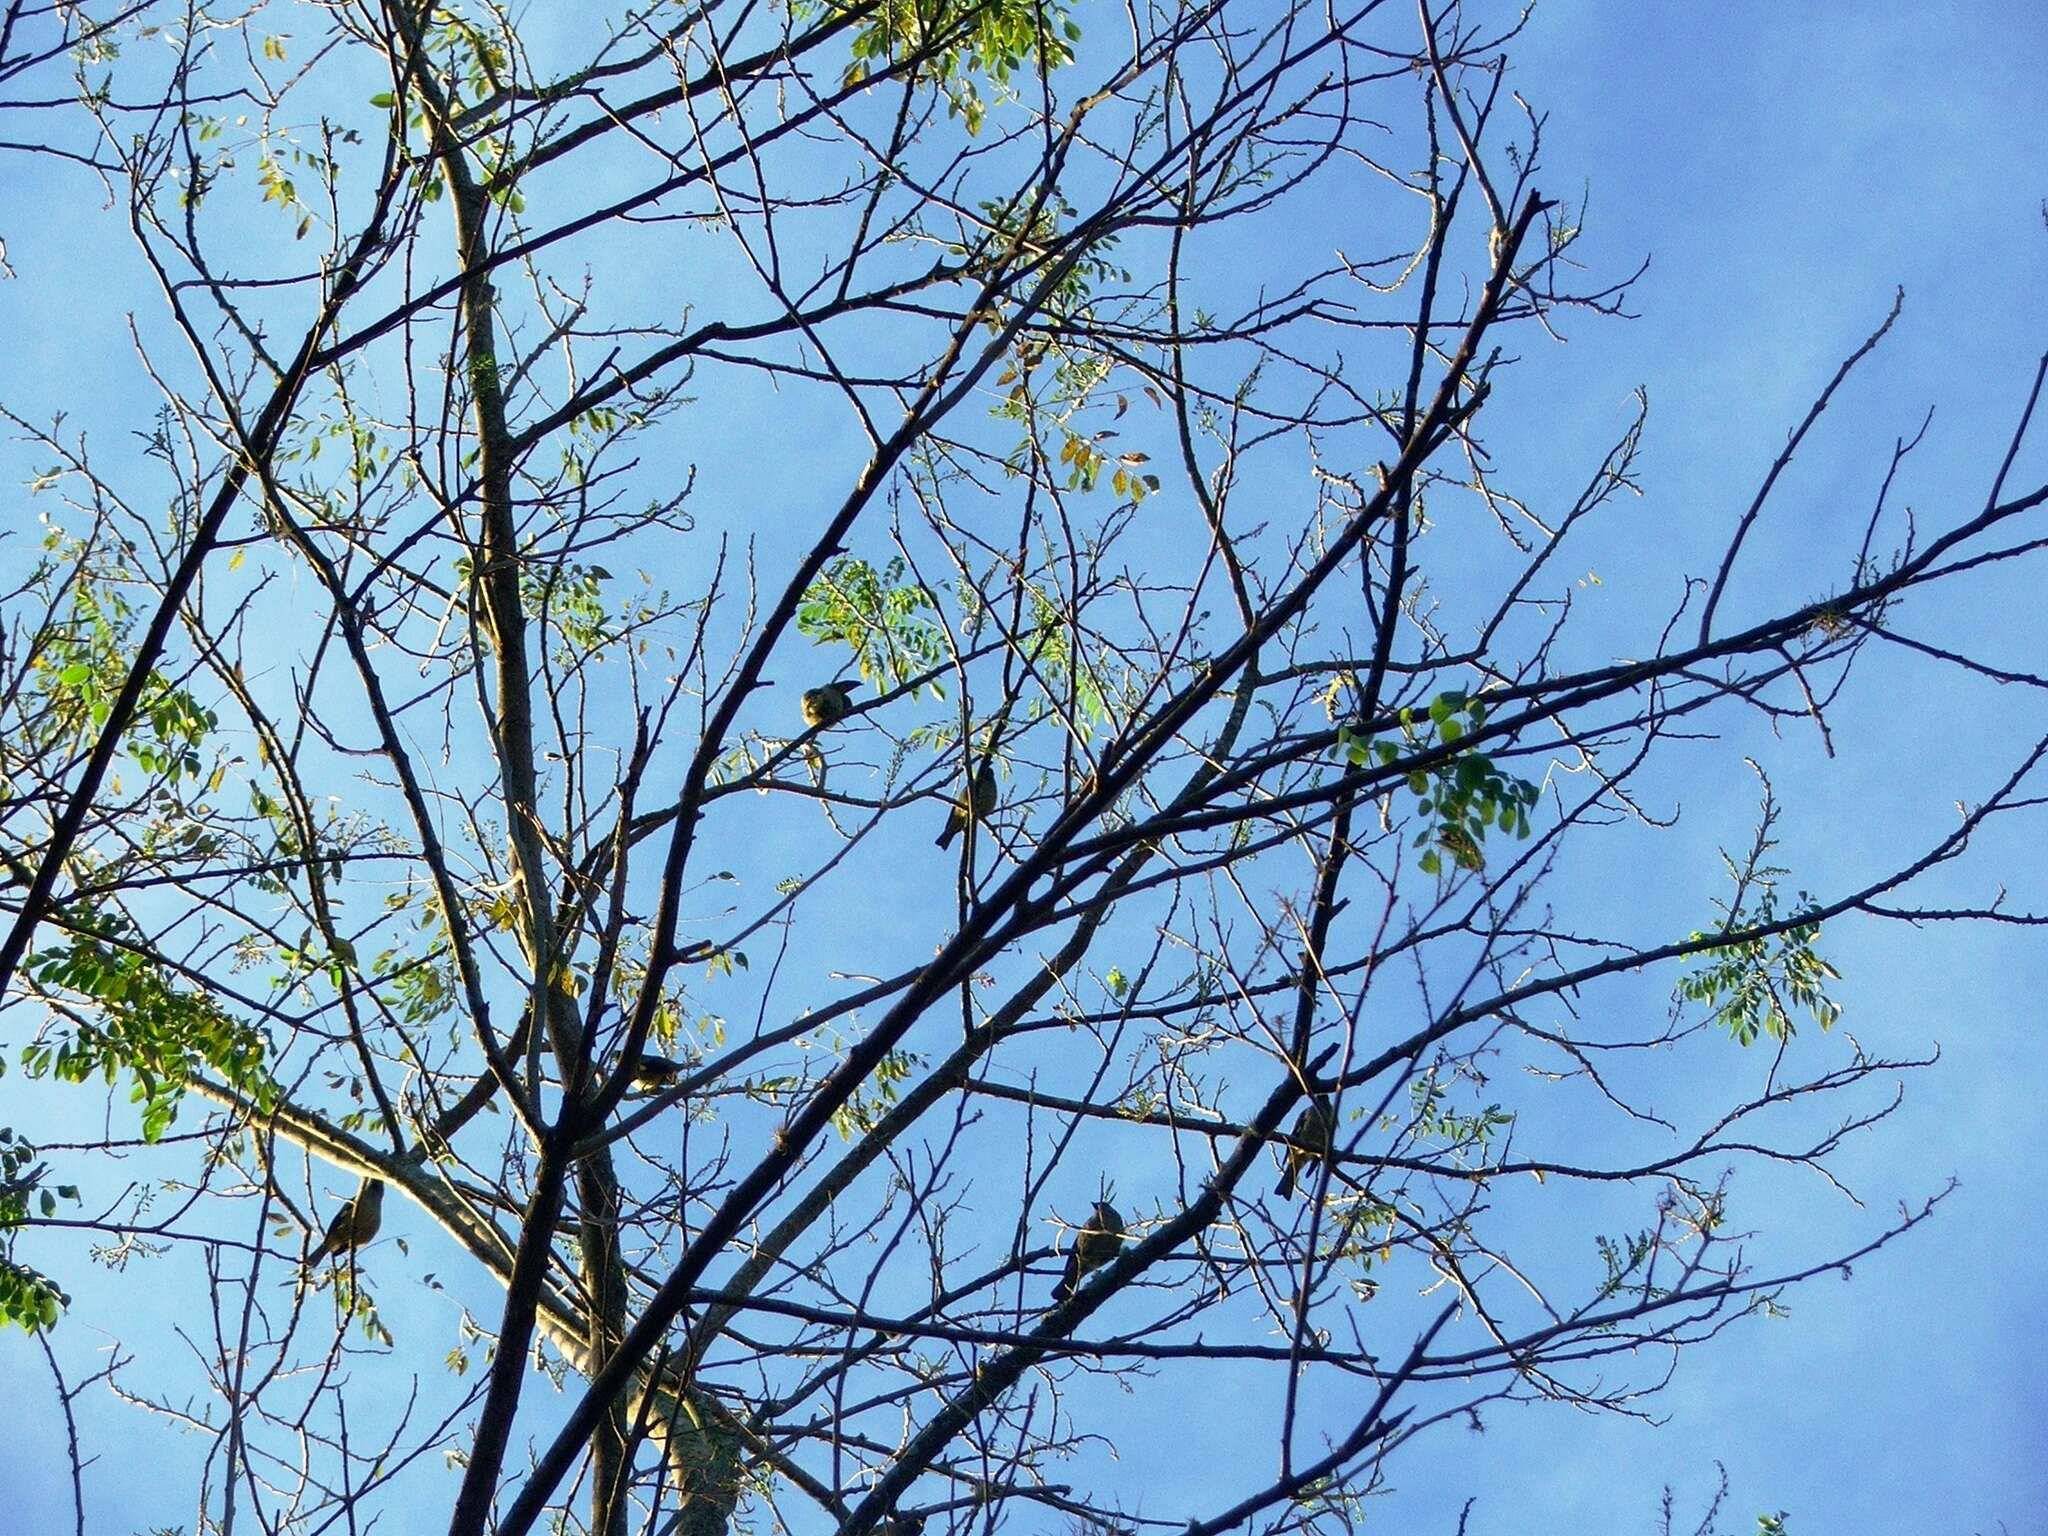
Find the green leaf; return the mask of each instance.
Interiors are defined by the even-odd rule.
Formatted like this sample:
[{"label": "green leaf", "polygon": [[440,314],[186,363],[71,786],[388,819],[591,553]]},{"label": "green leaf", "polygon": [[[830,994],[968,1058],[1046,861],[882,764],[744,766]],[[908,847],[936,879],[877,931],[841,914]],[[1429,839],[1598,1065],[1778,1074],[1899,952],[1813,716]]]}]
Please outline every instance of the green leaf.
[{"label": "green leaf", "polygon": [[0,1257],[0,1327],[14,1325],[30,1332],[47,1331],[55,1326],[64,1308],[69,1305],[69,1297],[52,1282],[31,1268]]}]

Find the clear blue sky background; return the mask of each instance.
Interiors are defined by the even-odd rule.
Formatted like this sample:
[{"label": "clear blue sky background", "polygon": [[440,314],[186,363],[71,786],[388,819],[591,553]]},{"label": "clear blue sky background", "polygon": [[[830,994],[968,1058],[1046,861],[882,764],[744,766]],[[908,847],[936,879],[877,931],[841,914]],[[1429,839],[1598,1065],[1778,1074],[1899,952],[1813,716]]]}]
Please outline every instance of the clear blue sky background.
[{"label": "clear blue sky background", "polygon": [[[1706,565],[1790,426],[1903,284],[1908,306],[1894,337],[1838,402],[1761,527],[1728,603],[1734,616],[1820,595],[1841,575],[1810,560],[1862,517],[1893,440],[1938,413],[1901,490],[1932,526],[1980,503],[2048,329],[2041,201],[2048,193],[2048,11],[2015,4],[1818,7],[1667,0],[1545,0],[1516,49],[1513,85],[1548,115],[1545,191],[1591,197],[1584,259],[1604,272],[1654,258],[1625,322],[1573,318],[1563,348],[1527,337],[1489,429],[1525,496],[1568,495],[1619,427],[1638,383],[1652,400],[1640,504],[1611,525],[1579,644],[1639,655],[1684,571]],[[1735,1527],[1759,1509],[1789,1509],[1794,1533],[2029,1531],[2048,1526],[2047,1260],[2038,1242],[2048,1080],[2048,948],[2030,932],[1840,926],[1823,946],[1844,974],[1845,1026],[1875,1055],[1945,1054],[1939,1066],[1909,1079],[1907,1105],[1834,1164],[1870,1209],[1818,1194],[1811,1178],[1746,1185],[1767,1256],[1791,1262],[1835,1251],[1955,1175],[1962,1187],[1937,1222],[1857,1271],[1793,1296],[1789,1321],[1751,1322],[1685,1358],[1651,1426],[1548,1409],[1494,1413],[1480,1437],[1443,1432],[1402,1459],[1384,1519],[1405,1533],[1450,1533],[1468,1497],[1474,1535],[1648,1531],[1662,1482],[1679,1486],[1681,1514],[1704,1500],[1717,1458],[1730,1469]],[[1767,752],[1790,819],[1783,863],[1817,878],[1864,867],[1876,829],[1941,829],[1956,797],[1979,797],[2041,723],[2032,701],[1914,691],[1914,670],[1894,667],[1888,689],[1854,691],[1837,716],[1839,757],[1802,738],[1724,742],[1661,784],[1694,828],[1646,867],[1623,840],[1574,874],[1578,910],[1651,910],[1691,927],[1713,885],[1712,849],[1744,827],[1756,790],[1739,752]],[[107,285],[127,281],[119,221],[77,177],[0,157],[0,230],[21,280],[0,286],[0,397],[30,414],[139,388]],[[1125,1460],[1151,1514],[1208,1513],[1230,1492],[1231,1418],[1136,1412],[1122,1426]],[[0,1438],[0,1531],[58,1529],[69,1506],[37,1349],[0,1334],[0,1369],[21,1429]],[[94,1531],[189,1521],[179,1441],[151,1432],[141,1464],[94,1469]],[[1986,581],[1940,611],[1948,635],[2013,664],[2040,669],[2048,644],[2039,593]],[[174,1321],[149,1270],[113,1278],[78,1264],[65,1272],[81,1303],[57,1339],[74,1373],[92,1357],[95,1318],[126,1332]],[[2020,905],[2047,910],[2038,837],[1987,853]],[[452,1300],[391,1284],[387,1303],[401,1337],[445,1332]],[[0,1079],[0,1120],[57,1139],[48,1094]],[[79,1405],[103,1431],[141,1427],[99,1393]],[[1984,874],[1929,897],[1987,895]],[[1646,1019],[1662,1014],[1662,982],[1639,992]],[[2038,479],[2048,457],[2036,448],[2014,480]]]}]

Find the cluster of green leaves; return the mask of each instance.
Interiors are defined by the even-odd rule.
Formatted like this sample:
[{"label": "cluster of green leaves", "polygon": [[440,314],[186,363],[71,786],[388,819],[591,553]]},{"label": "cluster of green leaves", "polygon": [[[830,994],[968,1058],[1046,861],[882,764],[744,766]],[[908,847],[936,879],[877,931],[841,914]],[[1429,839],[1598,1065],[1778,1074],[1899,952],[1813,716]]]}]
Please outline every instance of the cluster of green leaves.
[{"label": "cluster of green leaves", "polygon": [[1109,719],[1105,681],[1092,657],[1074,645],[1074,632],[1059,607],[1041,592],[1034,590],[1032,600],[1034,621],[1030,649],[1034,665],[1064,707],[1070,694],[1074,710],[1071,723],[1085,739]]},{"label": "cluster of green leaves", "polygon": [[[976,82],[988,83],[996,100],[1014,99],[1013,75],[1028,67],[1046,75],[1070,62],[1082,33],[1067,7],[1042,0],[881,0],[854,34],[842,83],[852,87],[899,62],[914,61],[911,79],[936,86],[947,98],[949,115],[959,118],[971,136],[980,133],[988,106]],[[848,0],[825,0],[820,10],[836,14],[852,8]],[[809,4],[792,5],[795,14],[816,13]]]},{"label": "cluster of green leaves", "polygon": [[[936,605],[923,584],[905,579],[907,565],[899,555],[880,568],[858,557],[842,556],[829,563],[803,595],[796,616],[797,629],[818,645],[843,644],[853,652],[863,679],[891,689],[941,664],[948,655],[943,628],[929,616]],[[930,683],[934,695],[944,697],[938,684]]]},{"label": "cluster of green leaves", "polygon": [[37,1270],[0,1256],[0,1326],[17,1325],[29,1331],[46,1330],[53,1327],[69,1303],[69,1296]]},{"label": "cluster of green leaves", "polygon": [[[314,219],[313,211],[299,199],[296,183],[283,161],[267,152],[260,155],[257,162],[257,182],[263,204],[276,203],[287,215],[296,218],[294,239],[302,238],[310,232]],[[305,152],[291,147],[285,151],[288,161],[302,158]]]},{"label": "cluster of green leaves", "polygon": [[373,1295],[368,1288],[366,1275],[359,1265],[341,1265],[332,1274],[332,1296],[336,1313],[343,1323],[352,1318],[359,1324],[363,1337],[373,1345],[389,1349],[396,1346],[395,1336],[384,1322]]},{"label": "cluster of green leaves", "polygon": [[[324,152],[303,148],[292,135],[267,125],[252,132],[245,113],[231,117],[190,111],[182,119],[195,144],[204,150],[185,165],[169,167],[167,179],[181,211],[199,208],[222,176],[238,167],[237,147],[256,150],[257,186],[260,204],[273,204],[296,221],[293,239],[304,239],[318,219],[317,210],[300,196],[296,175],[310,172],[323,189],[332,187],[339,173],[336,161]],[[363,135],[352,128],[335,128],[329,135],[331,142],[347,145],[361,144]],[[264,55],[279,62],[285,59],[283,40],[273,35],[264,41]]]},{"label": "cluster of green leaves", "polygon": [[1460,1112],[1450,1105],[1448,1090],[1439,1073],[1433,1069],[1421,1073],[1409,1083],[1411,1125],[1416,1136],[1425,1141],[1434,1141],[1452,1150],[1460,1160],[1482,1153],[1499,1132],[1513,1125],[1515,1116],[1494,1103],[1469,1113]]},{"label": "cluster of green leaves", "polygon": [[[1061,339],[1057,327],[1020,334],[1013,356],[994,381],[1002,393],[990,414],[1023,424],[1024,434],[1005,462],[1010,474],[1024,474],[1057,441],[1056,462],[1066,470],[1067,489],[1092,492],[1101,482],[1105,469],[1112,492],[1135,503],[1161,488],[1159,477],[1144,468],[1150,455],[1111,444],[1120,435],[1114,425],[1091,430],[1081,418],[1116,369],[1113,358]],[[981,277],[1006,265],[1043,259],[1062,240],[1061,226],[1074,212],[1057,194],[1031,216],[1028,230],[1020,211],[1012,205],[983,202],[987,234],[978,247],[952,246],[955,255],[968,256],[967,273]],[[1099,283],[1129,280],[1130,273],[1107,258],[1118,238],[1113,232],[1100,235],[1066,271],[1042,303],[1043,312],[1056,321],[1071,321],[1089,308]],[[1120,420],[1129,408],[1129,396],[1117,394],[1114,420]],[[1157,407],[1164,401],[1149,384],[1144,391]],[[991,314],[987,324],[999,331],[1002,317]]]},{"label": "cluster of green leaves", "polygon": [[1605,1273],[1597,1295],[1598,1300],[1608,1300],[1636,1283],[1635,1278],[1644,1268],[1657,1247],[1656,1235],[1648,1231],[1640,1231],[1617,1240],[1604,1234],[1596,1234],[1595,1242]]},{"label": "cluster of green leaves", "polygon": [[153,676],[138,705],[137,726],[146,726],[154,739],[144,739],[138,730],[131,733],[129,748],[141,769],[175,783],[184,778],[196,777],[202,768],[198,748],[217,724],[216,713],[199,705],[190,692],[169,685],[159,676]]},{"label": "cluster of green leaves", "polygon": [[[1348,1283],[1359,1300],[1371,1300],[1379,1288],[1379,1281],[1370,1277],[1374,1269],[1393,1262],[1394,1241],[1401,1224],[1401,1216],[1393,1205],[1370,1195],[1347,1192],[1338,1195],[1335,1184],[1328,1208],[1336,1218],[1328,1225],[1323,1242],[1323,1258],[1348,1260],[1356,1265],[1357,1273]],[[1311,1182],[1317,1175],[1312,1172],[1303,1176]]]},{"label": "cluster of green leaves", "polygon": [[407,964],[397,951],[387,951],[377,959],[380,970],[389,972],[388,992],[380,999],[393,1008],[405,1022],[414,1024],[430,1022],[448,1014],[459,999],[458,982],[453,963],[443,960],[419,960]]},{"label": "cluster of green leaves", "polygon": [[[501,105],[515,76],[513,56],[502,35],[457,14],[444,5],[423,40],[450,117],[462,123],[465,146],[473,152],[484,170],[483,182],[492,201],[516,214],[524,211],[525,201],[516,184],[522,165],[496,106]],[[437,202],[444,192],[440,169],[431,157],[422,157],[413,168],[413,188],[426,202]],[[403,111],[403,128],[424,138],[430,133],[426,110],[417,100],[409,100]],[[368,99],[369,106],[388,112],[400,111],[400,98],[392,92],[378,92]]]},{"label": "cluster of green leaves", "polygon": [[[1795,1033],[1794,1011],[1804,1012],[1825,1031],[1839,1019],[1842,1007],[1826,994],[1825,984],[1841,974],[1816,951],[1821,922],[1809,916],[1814,900],[1802,891],[1794,913],[1800,919],[1776,935],[1759,935],[1709,947],[1701,952],[1702,964],[1679,980],[1676,991],[1680,998],[1707,1006],[1740,1046],[1749,1046],[1762,1035],[1785,1041]],[[1776,921],[1776,888],[1766,883],[1753,915],[1731,911],[1720,932],[1772,926]],[[1713,936],[1696,930],[1688,939],[1696,944]]]},{"label": "cluster of green leaves", "polygon": [[452,8],[442,7],[427,39],[429,52],[439,63],[452,108],[457,110],[497,92],[510,77],[512,58],[502,38],[456,13]]},{"label": "cluster of green leaves", "polygon": [[[1426,874],[1441,874],[1446,855],[1457,868],[1476,872],[1484,867],[1483,841],[1492,828],[1525,840],[1532,832],[1529,812],[1541,798],[1539,785],[1504,772],[1489,754],[1474,749],[1410,771],[1405,784],[1416,799],[1415,811],[1429,822],[1413,839],[1413,846],[1424,849],[1417,863]],[[1422,713],[1404,707],[1397,716],[1406,742],[1373,741],[1356,737],[1348,726],[1338,732],[1338,751],[1352,766],[1389,766],[1420,749],[1455,744],[1484,725],[1488,714],[1484,701],[1454,689],[1437,696]]]},{"label": "cluster of green leaves", "polygon": [[738,970],[750,970],[750,961],[746,952],[735,948],[725,947],[711,952],[705,959],[705,975],[732,977]]},{"label": "cluster of green leaves", "polygon": [[[121,48],[114,26],[94,26],[82,29],[79,37],[70,46],[70,56],[77,64],[84,65],[113,62],[121,57]],[[144,27],[137,30],[138,37],[154,36],[158,29],[154,27]]]},{"label": "cluster of green leaves", "polygon": [[6,1245],[0,1249],[0,1327],[15,1325],[29,1331],[46,1330],[54,1326],[70,1298],[45,1275],[13,1259],[13,1233],[30,1222],[31,1197],[45,1218],[54,1215],[59,1197],[77,1201],[79,1192],[72,1186],[41,1187],[47,1168],[38,1162],[36,1146],[15,1136],[10,1128],[0,1126],[0,1241]]},{"label": "cluster of green leaves", "polygon": [[[349,454],[347,475],[352,484],[362,486],[380,474],[391,461],[392,451],[372,426],[353,416],[339,416],[294,425],[292,437],[277,455],[280,462],[320,459],[325,443],[333,441]],[[237,557],[231,561],[231,568],[239,567],[241,551],[237,551]]]},{"label": "cluster of green leaves", "polygon": [[[618,638],[614,618],[602,601],[601,584],[613,577],[605,566],[570,563],[548,564],[535,560],[522,560],[519,571],[521,607],[528,620],[544,623],[565,642],[556,659],[564,666],[607,648]],[[471,558],[465,554],[454,561],[455,576],[466,585],[471,581],[475,566]]]},{"label": "cluster of green leaves", "polygon": [[[949,253],[965,259],[965,273],[982,279],[1003,271],[1027,270],[1047,260],[1069,237],[1062,232],[1076,211],[1057,190],[1028,207],[1014,199],[981,201],[982,235],[973,245],[955,243]],[[1130,273],[1109,260],[1107,253],[1119,243],[1116,232],[1099,233],[1041,300],[1042,311],[1058,319],[1069,319],[1081,313],[1091,303],[1097,283],[1130,280]]]},{"label": "cluster of green leaves", "polygon": [[133,1078],[132,1100],[141,1106],[143,1137],[155,1141],[172,1123],[190,1077],[205,1066],[264,1108],[272,1102],[276,1088],[266,1069],[268,1039],[258,1027],[236,1019],[205,994],[181,989],[168,981],[163,965],[134,940],[132,927],[123,914],[74,908],[64,915],[71,932],[65,944],[30,956],[29,972],[41,986],[82,1006],[58,1009],[56,1031],[23,1049],[21,1064],[30,1075],[80,1083],[98,1073],[111,1083],[124,1067]]},{"label": "cluster of green leaves", "polygon": [[871,1130],[898,1100],[901,1085],[912,1078],[925,1061],[918,1053],[897,1051],[884,1056],[867,1082],[833,1113],[831,1123],[843,1140],[848,1141]]},{"label": "cluster of green leaves", "polygon": [[[48,748],[75,741],[104,727],[128,675],[134,614],[111,574],[87,573],[73,584],[67,615],[48,629],[32,668],[35,688],[44,707],[32,716],[35,745]],[[199,776],[203,770],[200,749],[217,724],[217,717],[188,690],[153,669],[145,684],[124,745],[144,772],[175,782]],[[45,546],[60,559],[83,557],[83,546],[54,531]]]},{"label": "cluster of green leaves", "polygon": [[[333,878],[340,879],[343,867],[339,854],[322,852],[318,845],[311,849],[304,847],[298,819],[291,806],[271,795],[261,783],[251,781],[248,786],[250,806],[254,813],[268,823],[274,833],[274,841],[267,858],[281,864],[290,864],[308,855],[329,860]],[[249,877],[256,889],[272,894],[283,895],[291,888],[276,873],[260,870]]]},{"label": "cluster of green leaves", "polygon": [[544,617],[569,648],[564,664],[607,648],[616,638],[612,617],[601,600],[600,584],[612,575],[604,566],[572,564],[549,567],[521,564],[521,602],[530,618],[539,621]]}]

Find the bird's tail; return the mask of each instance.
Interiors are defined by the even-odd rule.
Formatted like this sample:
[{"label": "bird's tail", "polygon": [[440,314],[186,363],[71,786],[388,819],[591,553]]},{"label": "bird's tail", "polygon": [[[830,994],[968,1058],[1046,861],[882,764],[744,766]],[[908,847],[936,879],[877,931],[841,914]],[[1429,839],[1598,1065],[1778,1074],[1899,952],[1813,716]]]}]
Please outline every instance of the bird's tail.
[{"label": "bird's tail", "polygon": [[1064,1303],[1075,1294],[1078,1282],[1077,1264],[1070,1253],[1067,1264],[1060,1278],[1054,1286],[1052,1294],[1054,1307]]}]

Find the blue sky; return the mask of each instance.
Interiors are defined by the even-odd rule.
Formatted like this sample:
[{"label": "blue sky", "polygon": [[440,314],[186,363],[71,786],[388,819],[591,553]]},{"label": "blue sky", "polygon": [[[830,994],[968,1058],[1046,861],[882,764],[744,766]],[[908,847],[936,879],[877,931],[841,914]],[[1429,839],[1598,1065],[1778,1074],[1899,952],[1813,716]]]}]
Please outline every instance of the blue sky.
[{"label": "blue sky", "polygon": [[[1907,290],[1901,325],[1826,419],[1740,579],[1754,605],[1818,595],[1830,578],[1804,561],[1808,531],[1865,509],[1892,442],[1937,407],[1925,457],[1905,497],[1935,523],[1980,501],[2044,337],[2038,296],[2048,260],[2040,213],[2045,108],[2035,83],[2048,52],[2048,17],[2028,6],[1865,7],[1823,21],[1808,7],[1543,4],[1518,49],[1518,87],[1549,112],[1548,163],[1587,179],[1594,252],[1651,254],[1633,325],[1577,324],[1561,356],[1531,356],[1569,405],[1515,424],[1584,449],[1607,425],[1597,407],[1641,381],[1651,399],[1639,541],[1604,575],[1638,580],[1663,565],[1697,567],[1837,361],[1879,322],[1896,284]],[[1753,1325],[1688,1359],[1659,1405],[1664,1429],[1536,1415],[1495,1422],[1485,1451],[1442,1485],[1446,1512],[1483,1467],[1478,1531],[1643,1529],[1645,1485],[1664,1480],[1698,1491],[1720,1458],[1734,1482],[1733,1511],[1789,1508],[1793,1530],[1975,1531],[2035,1529],[2048,1511],[2048,1473],[2038,1452],[2048,1413],[2037,1313],[2048,1294],[2048,1266],[2029,1233],[2041,1203],[2034,1171],[2047,1144],[2036,1109],[2048,1084],[2039,1005],[2048,959],[2033,936],[1862,926],[1831,935],[1851,1028],[1873,1053],[1913,1054],[1938,1041],[1943,1063],[1909,1082],[1906,1106],[1844,1159],[1845,1179],[1878,1213],[1955,1175],[1962,1187],[1933,1228],[1859,1271],[1793,1296],[1789,1322]],[[1830,763],[1807,742],[1801,778],[1777,777],[1790,805],[1787,864],[1802,872],[1860,858],[1871,840],[1871,818],[1939,818],[1942,782],[1980,762],[2030,728],[2021,700],[2010,732],[1988,718],[1998,700],[1950,709],[1940,693],[1852,699],[1855,744]],[[2042,612],[2022,593],[1988,584],[1943,616],[2014,664],[2044,655]],[[1684,795],[1690,809],[1752,792],[1725,747]],[[1819,1247],[1854,1226],[1839,1204],[1805,1209],[1800,1238]],[[1992,859],[2026,906],[2030,858]]]},{"label": "blue sky", "polygon": [[[1640,500],[1606,523],[1577,645],[1610,655],[1643,654],[1685,571],[1705,565],[1813,394],[1904,286],[1907,308],[1893,335],[1831,409],[1756,533],[1726,603],[1731,620],[1816,596],[1840,580],[1810,558],[1860,524],[1892,443],[1937,411],[1900,494],[1936,527],[1980,503],[2048,331],[2044,315],[2048,14],[2013,4],[1859,8],[1854,22],[1784,5],[1545,1],[1515,49],[1514,87],[1546,114],[1546,191],[1590,203],[1582,258],[1603,273],[1652,257],[1626,322],[1571,316],[1562,347],[1525,335],[1490,422],[1490,442],[1526,496],[1567,496],[1625,420],[1638,384],[1651,400]],[[1791,1264],[1853,1245],[1895,1207],[1960,1181],[1939,1219],[1858,1270],[1792,1295],[1789,1320],[1748,1323],[1685,1357],[1647,1425],[1547,1408],[1494,1411],[1482,1437],[1440,1430],[1399,1462],[1387,1516],[1406,1532],[1450,1532],[1469,1497],[1472,1533],[1648,1531],[1663,1482],[1696,1508],[1723,1461],[1733,1484],[1731,1528],[1763,1509],[1790,1510],[1792,1531],[2029,1531],[2048,1517],[2048,1351],[2036,1322],[2048,1300],[2048,1261],[2035,1241],[2048,1069],[2039,1000],[2048,990],[2048,951],[2027,931],[1858,924],[1832,929],[1823,948],[1843,973],[1844,1028],[1878,1055],[1944,1054],[1938,1067],[1908,1077],[1906,1105],[1833,1164],[1867,1210],[1795,1178],[1745,1180],[1761,1256]],[[2040,724],[2036,702],[1986,689],[1965,697],[1927,671],[1889,657],[1837,711],[1835,758],[1808,735],[1733,737],[1675,760],[1654,788],[1687,811],[1686,831],[1649,865],[1626,836],[1590,844],[1567,897],[1591,922],[1626,911],[1690,927],[1718,886],[1712,851],[1743,836],[1757,793],[1743,751],[1765,760],[1788,813],[1782,863],[1834,885],[1900,834],[1952,825],[1952,800],[1980,796]],[[0,289],[1,397],[30,415],[67,405],[109,440],[131,423],[78,402],[148,400],[103,284],[125,280],[119,223],[80,178],[0,157],[0,230],[20,279]],[[1124,1421],[1123,1461],[1150,1514],[1206,1514],[1230,1491],[1236,1419],[1143,1406]],[[2034,592],[1998,577],[1964,586],[1903,626],[2023,667],[2048,654],[2048,617]],[[37,1350],[0,1334],[0,1377],[28,1392],[27,1435],[0,1442],[0,1484],[26,1499],[23,1530],[54,1528],[69,1512]],[[91,1474],[95,1531],[188,1519],[187,1440],[151,1432],[145,1477],[107,1462]],[[94,1315],[163,1329],[177,1314],[139,1273],[110,1278],[79,1263],[65,1273],[81,1304],[57,1339],[73,1372],[92,1358]],[[387,1301],[401,1338],[445,1332],[456,1299],[489,1300],[424,1245]],[[2019,906],[2044,909],[2038,821],[1925,899],[1980,899],[2002,878]],[[53,1140],[98,1124],[82,1096],[57,1106],[13,1073],[0,1082],[0,1120]],[[689,449],[711,476],[746,474],[750,413],[772,404],[764,388]],[[790,482],[859,450],[841,426],[789,453],[779,470]],[[899,867],[869,891],[876,908],[920,901],[921,878]],[[96,1394],[79,1411],[106,1433],[135,1433],[135,1415]],[[872,916],[858,912],[824,942],[870,960]],[[1660,1018],[1669,978],[1605,997]],[[630,254],[608,253],[623,285],[656,283]],[[1219,246],[1214,259],[1255,273],[1262,249]],[[2048,461],[2037,444],[2015,470],[2015,484],[2038,482]],[[1301,209],[1295,238],[1323,238],[1312,209]],[[437,1268],[452,1297],[418,1282]]]}]

